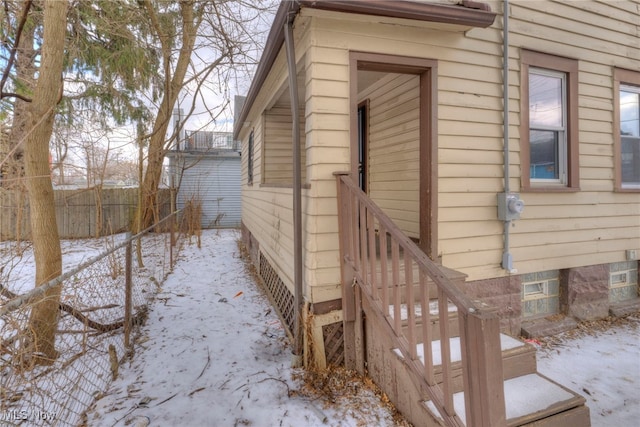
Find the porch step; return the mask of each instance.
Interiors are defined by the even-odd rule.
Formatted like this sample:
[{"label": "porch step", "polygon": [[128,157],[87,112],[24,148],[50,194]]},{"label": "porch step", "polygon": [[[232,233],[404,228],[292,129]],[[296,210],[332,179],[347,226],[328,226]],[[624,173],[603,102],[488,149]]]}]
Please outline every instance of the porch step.
[{"label": "porch step", "polygon": [[[458,271],[446,267],[438,264],[439,271],[453,284],[461,288],[465,282],[467,275]],[[398,264],[398,284],[402,303],[406,303],[406,285],[404,261],[401,257]],[[418,303],[420,296],[419,271],[417,265],[414,265],[412,270],[413,280],[413,288],[414,300]],[[427,282],[429,290],[429,299],[437,299],[437,287],[431,278],[427,278]],[[393,283],[392,264],[390,261],[387,268],[388,287],[390,298],[393,292]],[[382,285],[382,280],[378,278],[378,292],[381,293]],[[380,263],[378,259],[377,266],[377,275],[381,276]]]},{"label": "porch step", "polygon": [[[511,379],[524,375],[536,373],[537,369],[536,360],[536,349],[531,345],[504,334],[500,335],[503,365],[503,380]],[[463,384],[461,360],[461,350],[460,337],[452,337],[450,341],[451,363],[452,361],[453,389],[457,392],[463,390]],[[441,352],[441,340],[436,340],[432,342],[432,356],[435,369],[436,383],[442,383]],[[417,348],[418,357],[424,364],[424,354],[422,345],[418,343]],[[395,354],[402,359],[403,357],[399,349],[394,349]]]},{"label": "porch step", "polygon": [[[504,384],[505,403],[507,423],[509,427],[533,426],[538,427],[588,427],[590,423],[589,410],[585,405],[585,399],[579,395],[546,377],[537,373],[533,373],[506,380]],[[455,411],[466,425],[466,417],[463,392],[458,392],[453,395]],[[435,407],[430,401],[423,402],[437,419],[441,420]]]},{"label": "porch step", "polygon": [[[431,336],[432,340],[440,340],[440,336],[438,300],[430,300],[429,305],[429,321]],[[457,308],[454,304],[449,302],[447,315],[449,331],[450,336],[460,336]],[[420,302],[414,303],[415,322],[416,328],[415,332],[418,344],[422,342],[423,332],[423,311]],[[400,310],[401,325],[403,334],[406,336],[408,335],[408,310],[406,304],[402,304]],[[392,324],[395,315],[393,306],[389,306],[388,313]]]},{"label": "porch step", "polygon": [[[439,315],[437,300],[432,300],[429,304],[429,324],[431,328],[431,336],[434,341],[440,339]],[[453,304],[449,302],[448,309],[448,315],[449,331],[452,336],[459,336],[459,324],[457,312],[457,307]],[[416,325],[416,329],[415,333],[418,338],[418,342],[422,342],[423,330],[423,311],[419,302],[415,303]],[[406,337],[408,331],[408,314],[407,305],[403,304],[400,311],[400,315],[402,322],[402,329]],[[389,317],[393,319],[395,315],[393,306],[389,306]]]}]

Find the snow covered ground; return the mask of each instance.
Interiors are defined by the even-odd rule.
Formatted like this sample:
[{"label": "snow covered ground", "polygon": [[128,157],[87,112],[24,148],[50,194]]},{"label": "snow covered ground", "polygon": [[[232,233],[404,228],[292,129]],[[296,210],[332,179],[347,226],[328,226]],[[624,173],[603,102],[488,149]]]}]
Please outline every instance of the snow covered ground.
[{"label": "snow covered ground", "polygon": [[391,412],[384,407],[370,390],[365,389],[348,401],[339,401],[327,408],[323,401],[303,390],[303,382],[298,378],[302,373],[290,367],[291,355],[284,332],[267,299],[257,287],[240,256],[237,241],[239,234],[231,230],[209,231],[202,233],[202,249],[187,245],[182,251],[177,266],[162,286],[137,345],[136,355],[132,363],[121,367],[119,377],[88,414],[88,425],[93,426],[123,426],[127,425],[180,426],[374,426],[395,425]]},{"label": "snow covered ground", "polygon": [[640,411],[640,316],[629,316],[624,322],[616,322],[606,330],[596,327],[578,334],[567,333],[554,337],[549,347],[544,346],[537,351],[538,371],[585,397],[589,408],[593,427],[623,427],[639,425]]},{"label": "snow covered ground", "polygon": [[[135,359],[120,366],[118,378],[96,402],[87,415],[88,426],[316,426],[395,426],[400,422],[388,405],[379,398],[370,384],[347,379],[342,392],[331,396],[310,391],[302,379],[302,371],[290,368],[291,355],[285,335],[278,319],[241,258],[237,243],[240,234],[233,230],[205,230],[202,237],[202,248],[186,244],[174,271],[163,284],[137,340]],[[543,341],[538,353],[538,371],[586,397],[594,427],[624,427],[634,425],[640,415],[640,316],[635,316],[606,328],[595,329],[578,334],[566,334]],[[80,246],[78,241],[68,246],[77,254]]]}]

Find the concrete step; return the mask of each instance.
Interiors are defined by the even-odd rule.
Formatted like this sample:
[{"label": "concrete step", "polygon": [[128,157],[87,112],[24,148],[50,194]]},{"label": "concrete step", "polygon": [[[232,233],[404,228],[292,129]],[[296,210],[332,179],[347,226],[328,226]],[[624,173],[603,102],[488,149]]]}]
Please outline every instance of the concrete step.
[{"label": "concrete step", "polygon": [[[503,364],[503,377],[505,380],[515,378],[524,375],[536,373],[537,369],[536,360],[536,347],[504,334],[500,335]],[[455,392],[463,391],[463,384],[461,360],[461,350],[460,337],[454,337],[450,339],[450,345],[453,380],[453,387]],[[441,354],[441,340],[436,340],[432,342],[432,356],[434,364],[436,380],[439,385],[442,381]],[[417,347],[418,358],[424,363],[424,347],[419,343]],[[402,358],[402,353],[397,349],[393,350],[398,357]]]},{"label": "concrete step", "polygon": [[522,336],[526,338],[536,338],[538,337],[555,335],[564,332],[575,329],[578,324],[574,318],[563,316],[556,316],[554,317],[537,319],[533,320],[526,320],[522,322],[521,331]]},{"label": "concrete step", "polygon": [[[506,380],[504,381],[507,425],[513,427],[533,426],[538,427],[590,427],[589,409],[585,405],[585,399],[579,395],[548,378],[538,373],[533,373]],[[456,412],[461,419],[466,425],[466,416],[464,404],[464,392],[454,393],[454,405]],[[437,419],[439,417],[434,405],[429,401],[423,402]]]}]

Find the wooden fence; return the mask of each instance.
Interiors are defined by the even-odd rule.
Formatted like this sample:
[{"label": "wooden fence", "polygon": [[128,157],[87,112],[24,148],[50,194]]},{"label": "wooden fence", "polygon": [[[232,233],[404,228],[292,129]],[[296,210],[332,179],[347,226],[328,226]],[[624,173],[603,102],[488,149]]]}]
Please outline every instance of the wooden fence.
[{"label": "wooden fence", "polygon": [[[61,238],[80,238],[95,237],[129,230],[135,215],[138,197],[138,188],[92,188],[75,190],[55,190],[55,201],[58,230]],[[0,240],[21,240],[30,238],[29,209],[27,194],[15,191],[0,189]],[[161,210],[160,217],[164,217],[170,213],[170,194],[168,189],[162,189],[159,194]]]}]

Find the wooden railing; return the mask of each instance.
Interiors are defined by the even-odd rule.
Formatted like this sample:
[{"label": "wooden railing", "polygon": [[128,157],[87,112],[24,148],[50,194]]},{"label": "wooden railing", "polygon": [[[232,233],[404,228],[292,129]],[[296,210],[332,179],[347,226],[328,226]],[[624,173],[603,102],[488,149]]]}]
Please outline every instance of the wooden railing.
[{"label": "wooden railing", "polygon": [[[377,316],[385,326],[386,332],[404,359],[425,399],[430,400],[447,426],[465,426],[454,407],[453,396],[454,392],[450,340],[453,335],[449,328],[450,305],[454,305],[458,315],[466,422],[467,426],[493,427],[506,426],[499,321],[496,315],[478,306],[453,284],[436,264],[408,237],[396,226],[368,196],[357,187],[347,173],[335,173],[337,180],[345,346],[345,363],[347,368],[364,372],[364,357],[361,300],[365,297],[373,312],[366,314]],[[440,366],[442,379],[437,382],[432,346],[437,331],[441,343]],[[431,296],[435,296],[437,300],[438,331],[433,330],[429,321]],[[418,286],[414,285],[416,272]]]}]

